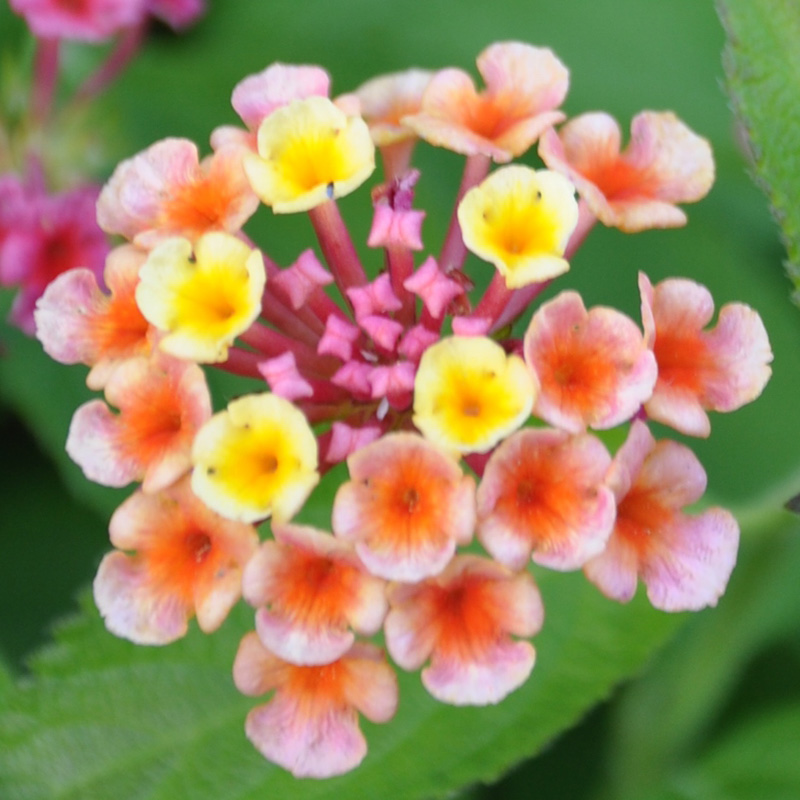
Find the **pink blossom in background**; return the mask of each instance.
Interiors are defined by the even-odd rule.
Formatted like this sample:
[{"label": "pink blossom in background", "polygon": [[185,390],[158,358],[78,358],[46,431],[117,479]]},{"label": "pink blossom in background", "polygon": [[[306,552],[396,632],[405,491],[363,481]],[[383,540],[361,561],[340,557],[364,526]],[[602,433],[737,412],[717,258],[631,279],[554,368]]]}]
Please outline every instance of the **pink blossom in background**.
[{"label": "pink blossom in background", "polygon": [[60,194],[48,195],[42,191],[33,191],[6,181],[0,189],[0,200],[12,196],[13,202],[4,202],[0,214],[0,285],[21,288],[11,309],[10,321],[32,336],[35,330],[33,312],[35,304],[49,283],[60,274],[77,267],[87,268],[101,280],[106,256],[110,249],[108,240],[95,221],[95,205],[99,191],[98,187],[89,184]]},{"label": "pink blossom in background", "polygon": [[147,0],[145,6],[147,13],[162,20],[176,30],[182,30],[194,24],[206,11],[206,6],[204,0]]},{"label": "pink blossom in background", "polygon": [[144,14],[144,7],[141,0],[9,0],[11,9],[24,18],[35,36],[43,38],[59,38],[91,42],[98,42],[107,39],[124,28],[137,24]]}]

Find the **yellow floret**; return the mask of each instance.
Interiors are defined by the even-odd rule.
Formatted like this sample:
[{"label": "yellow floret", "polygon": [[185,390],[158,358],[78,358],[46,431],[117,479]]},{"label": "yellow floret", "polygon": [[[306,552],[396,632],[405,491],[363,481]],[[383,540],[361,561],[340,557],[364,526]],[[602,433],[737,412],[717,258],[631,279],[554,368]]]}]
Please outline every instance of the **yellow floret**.
[{"label": "yellow floret", "polygon": [[458,208],[458,217],[466,247],[480,257],[494,264],[504,277],[508,288],[517,288],[554,277],[568,271],[569,264],[562,256],[578,219],[578,208],[572,184],[560,174],[546,170],[535,171],[527,167],[514,165],[497,170],[479,185],[467,192]]},{"label": "yellow floret", "polygon": [[246,522],[253,522],[271,516],[280,521],[288,520],[297,512],[319,480],[317,446],[315,437],[303,414],[287,400],[273,394],[266,393],[257,395],[248,395],[231,402],[226,410],[217,414],[202,427],[195,438],[192,454],[193,465],[192,490],[213,510],[229,518]]},{"label": "yellow floret", "polygon": [[140,282],[136,291],[136,300],[142,313],[149,322],[168,334],[158,343],[161,349],[177,357],[204,363],[225,361],[229,347],[237,335],[245,331],[259,315],[266,278],[262,255],[231,235],[223,233],[209,233],[200,237],[193,246],[189,240],[181,238],[168,239],[153,250],[139,272]]},{"label": "yellow floret", "polygon": [[374,169],[374,148],[367,124],[359,117],[348,116],[327,98],[315,96],[296,101],[273,112],[262,123],[258,132],[258,155],[249,154],[244,163],[248,178],[255,193],[278,214],[308,210],[333,198],[348,194],[364,182]]},{"label": "yellow floret", "polygon": [[506,354],[500,345],[488,338],[452,336],[432,346],[423,354],[415,380],[414,407],[414,423],[429,440],[450,451],[465,452],[486,452],[504,437],[520,426],[531,412],[537,389],[536,380],[520,357]]}]

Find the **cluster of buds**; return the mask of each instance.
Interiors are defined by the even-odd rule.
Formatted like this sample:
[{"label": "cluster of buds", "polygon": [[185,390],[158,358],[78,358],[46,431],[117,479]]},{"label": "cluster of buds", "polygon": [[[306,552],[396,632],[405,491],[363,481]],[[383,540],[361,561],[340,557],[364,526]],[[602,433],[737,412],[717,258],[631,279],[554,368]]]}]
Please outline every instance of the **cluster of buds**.
[{"label": "cluster of buds", "polygon": [[[86,180],[89,164],[60,164],[60,149],[90,151],[98,149],[71,139],[62,132],[75,124],[66,122],[85,113],[91,100],[107,88],[137,53],[153,16],[179,31],[195,22],[205,9],[203,0],[10,0],[11,9],[24,18],[37,43],[30,98],[24,117],[16,121],[7,109],[0,130],[0,286],[18,289],[9,321],[31,336],[35,331],[33,313],[36,302],[52,279],[73,268],[87,267],[102,281],[105,260],[110,250],[107,236],[97,225],[95,209],[100,187]],[[116,41],[107,58],[59,108],[54,100],[60,76],[61,52],[65,42],[101,43],[114,37]],[[72,133],[73,139],[80,138],[77,131]]]},{"label": "cluster of buds", "polygon": [[[36,308],[37,335],[52,358],[90,366],[87,385],[106,394],[76,410],[66,448],[90,479],[112,487],[142,482],[110,519],[111,552],[103,559],[93,588],[108,630],[140,644],[166,644],[184,635],[193,616],[204,632],[214,631],[241,596],[256,609],[254,630],[245,636],[234,659],[233,682],[247,696],[273,695],[246,717],[246,734],[264,756],[298,776],[326,777],[353,769],[367,754],[358,713],[377,723],[391,719],[399,700],[395,666],[415,672],[434,699],[456,705],[496,704],[528,679],[535,662],[532,638],[543,625],[544,609],[529,563],[560,571],[580,570],[607,597],[626,603],[642,581],[652,605],[666,611],[695,610],[717,603],[735,563],[740,530],[732,514],[720,508],[686,512],[705,493],[706,473],[687,445],[653,438],[650,419],[693,437],[710,435],[708,411],[731,411],[758,397],[770,376],[771,347],[757,312],[742,304],[726,305],[712,328],[713,301],[705,286],[677,277],[654,285],[640,273],[641,324],[611,307],[586,308],[578,292],[564,291],[535,308],[521,338],[509,333],[546,286],[569,270],[569,261],[597,220],[629,232],[686,223],[678,204],[699,200],[712,185],[714,169],[710,145],[670,113],[645,112],[635,117],[626,149],[615,120],[595,112],[566,120],[559,108],[568,90],[568,71],[549,49],[511,42],[491,45],[477,58],[485,89],[459,69],[403,72],[373,79],[351,94],[330,99],[328,74],[319,67],[276,64],[236,85],[231,102],[246,126],[215,129],[211,155],[201,159],[193,142],[171,137],[120,164],[98,198],[98,220],[105,231],[127,239],[106,259],[104,292],[90,270],[72,270],[51,283]],[[424,213],[414,208],[412,151],[418,139],[466,155],[464,175],[441,252],[418,259]],[[282,268],[241,231],[261,201],[277,214],[308,212],[318,245]],[[385,181],[371,190],[375,216],[366,246],[383,252],[380,264],[363,263],[336,204],[373,175],[377,147]],[[294,521],[325,472],[344,461],[348,474],[334,492],[329,533]],[[254,380],[254,393],[238,397],[215,414],[201,364]],[[507,164],[537,142],[544,169]],[[464,268],[470,252],[489,287],[480,297]],[[625,425],[625,443],[612,455],[599,432]]]}]

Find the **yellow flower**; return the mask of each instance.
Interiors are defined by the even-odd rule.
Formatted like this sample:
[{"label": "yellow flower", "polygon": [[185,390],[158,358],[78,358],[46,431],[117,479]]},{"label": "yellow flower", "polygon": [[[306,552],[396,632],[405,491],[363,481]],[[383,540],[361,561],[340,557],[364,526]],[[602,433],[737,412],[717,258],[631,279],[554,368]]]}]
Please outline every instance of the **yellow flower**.
[{"label": "yellow flower", "polygon": [[248,154],[245,159],[245,169],[253,189],[259,197],[278,214],[309,210],[333,198],[346,195],[362,184],[374,169],[374,148],[367,124],[360,117],[348,116],[328,98],[313,96],[277,109],[262,122],[258,131],[258,155]]},{"label": "yellow flower", "polygon": [[552,278],[567,271],[570,265],[562,256],[578,219],[578,208],[572,184],[560,174],[546,170],[535,171],[525,166],[515,165],[499,169],[465,195],[458,209],[458,217],[466,247],[480,257],[494,264],[504,277],[508,288],[513,289]]},{"label": "yellow flower", "polygon": [[176,357],[203,363],[225,361],[228,347],[238,335],[248,329],[259,314],[266,277],[262,255],[232,235],[215,232],[203,235],[194,244],[183,238],[170,238],[154,249],[140,270],[140,281],[136,291],[136,301],[144,317],[152,324],[168,334],[158,343],[161,349]]},{"label": "yellow flower", "polygon": [[450,451],[485,453],[504,437],[519,427],[530,414],[537,390],[535,378],[518,356],[506,354],[502,347],[489,338],[454,336],[432,345],[423,355],[416,375],[414,401],[414,423],[429,440]]},{"label": "yellow flower", "polygon": [[278,521],[288,520],[297,512],[319,480],[317,445],[314,435],[303,414],[287,400],[271,393],[244,396],[230,403],[226,411],[218,413],[202,427],[195,438],[192,455],[193,464],[192,490],[213,510],[231,519],[252,522],[271,516]]}]

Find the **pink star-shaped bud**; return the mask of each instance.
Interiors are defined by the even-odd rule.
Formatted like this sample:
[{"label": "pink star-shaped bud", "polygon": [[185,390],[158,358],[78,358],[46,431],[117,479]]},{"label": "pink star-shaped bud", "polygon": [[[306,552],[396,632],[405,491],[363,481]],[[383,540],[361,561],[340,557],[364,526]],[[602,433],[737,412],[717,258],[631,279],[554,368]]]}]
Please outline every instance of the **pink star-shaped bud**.
[{"label": "pink star-shaped bud", "polygon": [[332,314],[327,317],[325,331],[318,344],[317,351],[320,355],[329,354],[337,357],[344,361],[348,361],[352,356],[354,344],[361,334],[359,328],[336,314]]},{"label": "pink star-shaped bud", "polygon": [[414,274],[403,283],[404,288],[420,297],[426,308],[435,319],[440,319],[449,303],[465,291],[461,285],[444,274],[433,257],[428,257],[419,267]]},{"label": "pink star-shaped bud", "polygon": [[289,300],[293,309],[298,310],[303,307],[314,292],[318,289],[333,282],[333,277],[321,264],[312,250],[308,249],[299,256],[295,263],[270,278],[271,287],[276,288],[284,293]]},{"label": "pink star-shaped bud", "polygon": [[269,385],[272,392],[289,400],[295,400],[313,395],[313,388],[298,371],[294,353],[288,351],[279,356],[259,362],[258,369]]}]

